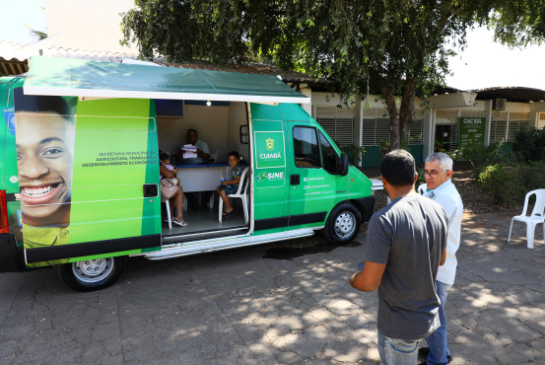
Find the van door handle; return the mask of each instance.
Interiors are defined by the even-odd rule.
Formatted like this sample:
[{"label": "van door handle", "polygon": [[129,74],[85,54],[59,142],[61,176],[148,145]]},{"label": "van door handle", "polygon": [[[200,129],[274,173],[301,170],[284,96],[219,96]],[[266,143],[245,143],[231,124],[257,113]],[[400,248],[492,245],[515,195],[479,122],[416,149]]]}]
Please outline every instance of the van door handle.
[{"label": "van door handle", "polygon": [[144,184],[143,187],[143,196],[146,197],[158,197],[158,185],[156,184]]},{"label": "van door handle", "polygon": [[290,185],[299,185],[300,183],[300,175],[298,174],[293,174],[295,175],[290,175]]}]

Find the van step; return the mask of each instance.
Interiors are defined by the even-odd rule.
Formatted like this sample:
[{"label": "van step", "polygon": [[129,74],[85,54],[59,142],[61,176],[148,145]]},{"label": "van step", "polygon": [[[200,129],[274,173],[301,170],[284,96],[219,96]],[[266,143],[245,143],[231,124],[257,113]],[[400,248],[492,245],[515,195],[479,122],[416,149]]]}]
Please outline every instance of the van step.
[{"label": "van step", "polygon": [[176,245],[164,248],[160,251],[148,252],[144,257],[150,260],[161,260],[211,252],[228,249],[256,245],[272,242],[287,240],[311,236],[316,232],[311,229],[300,229],[294,231],[269,234],[258,236],[240,236],[227,239],[216,239],[210,240],[194,241],[189,244]]}]

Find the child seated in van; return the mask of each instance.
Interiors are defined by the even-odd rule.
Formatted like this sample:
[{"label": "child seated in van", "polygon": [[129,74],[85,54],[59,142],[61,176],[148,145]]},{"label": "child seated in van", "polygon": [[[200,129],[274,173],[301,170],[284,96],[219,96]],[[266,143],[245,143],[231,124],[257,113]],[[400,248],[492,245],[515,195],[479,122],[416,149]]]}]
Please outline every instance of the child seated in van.
[{"label": "child seated in van", "polygon": [[225,209],[222,215],[225,217],[230,215],[234,209],[231,205],[228,196],[230,194],[235,194],[238,189],[242,173],[243,173],[243,168],[237,165],[240,163],[240,157],[238,151],[231,151],[228,156],[228,162],[232,169],[229,175],[230,180],[222,181],[220,186],[218,186],[217,191],[224,203]]},{"label": "child seated in van", "polygon": [[[165,166],[168,170],[176,174],[178,173],[178,169],[173,167],[170,163],[170,156],[166,153],[160,153],[159,158],[161,165]],[[167,180],[171,181],[174,185],[180,185],[180,179],[174,177]],[[161,179],[163,178],[161,175]]]}]

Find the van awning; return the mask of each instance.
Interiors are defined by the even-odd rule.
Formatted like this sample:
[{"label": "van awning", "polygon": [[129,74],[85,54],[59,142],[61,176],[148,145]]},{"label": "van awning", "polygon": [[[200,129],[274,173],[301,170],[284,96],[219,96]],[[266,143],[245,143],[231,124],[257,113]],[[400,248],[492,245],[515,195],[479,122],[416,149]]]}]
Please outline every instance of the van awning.
[{"label": "van awning", "polygon": [[272,103],[286,103],[309,104],[311,99],[292,89],[275,76],[191,69],[160,67],[153,67],[145,65],[113,63],[85,60],[38,56],[32,56],[30,60],[29,72],[24,85],[24,93],[28,95],[77,96],[97,98],[122,98],[233,101]]}]

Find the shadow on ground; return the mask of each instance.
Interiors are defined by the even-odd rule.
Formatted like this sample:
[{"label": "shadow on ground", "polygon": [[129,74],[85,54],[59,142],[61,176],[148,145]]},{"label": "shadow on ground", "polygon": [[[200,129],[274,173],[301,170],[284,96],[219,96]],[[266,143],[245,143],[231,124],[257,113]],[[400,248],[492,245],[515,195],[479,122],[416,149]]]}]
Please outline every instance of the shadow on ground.
[{"label": "shadow on ground", "polygon": [[[348,286],[348,279],[365,256],[365,235],[359,235],[356,245],[292,256],[282,260],[262,258],[269,253],[258,247],[240,249],[160,262],[150,262],[140,258],[131,259],[129,267],[114,287],[96,293],[77,293],[64,286],[55,271],[50,269],[21,274],[0,274],[0,363],[13,364],[303,364],[378,364],[376,345],[377,293],[358,293]],[[528,250],[524,240],[525,228],[522,224],[515,227],[511,244],[506,241],[510,214],[487,214],[464,219],[457,280],[447,302],[449,341],[455,364],[514,364],[545,363],[544,271],[545,251],[542,239],[535,240],[536,249]],[[535,237],[543,237],[540,227]]]}]

